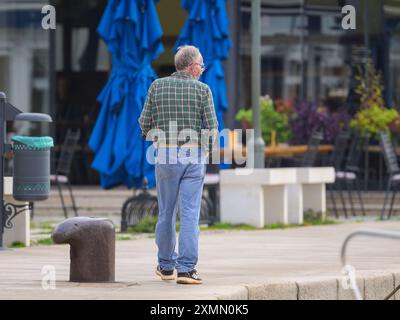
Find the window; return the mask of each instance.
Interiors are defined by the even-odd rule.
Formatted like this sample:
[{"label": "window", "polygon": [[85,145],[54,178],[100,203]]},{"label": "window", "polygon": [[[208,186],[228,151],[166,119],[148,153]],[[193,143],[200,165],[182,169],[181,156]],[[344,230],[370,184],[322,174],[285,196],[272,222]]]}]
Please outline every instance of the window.
[{"label": "window", "polygon": [[[284,1],[264,0],[262,4],[261,32],[262,36],[261,42],[262,46],[261,94],[277,98],[289,99],[298,98],[311,101],[315,100],[320,101],[332,97],[339,98],[344,105],[348,94],[351,71],[349,56],[352,50],[353,42],[344,40],[345,32],[341,27],[341,8],[336,1],[316,1],[288,0]],[[249,1],[242,1],[241,10],[241,17],[242,21],[240,37],[241,73],[241,107],[249,107],[251,94],[251,7]]]},{"label": "window", "polygon": [[[25,112],[49,112],[49,31],[42,29],[41,24],[42,17],[41,9],[43,5],[43,1],[33,0],[26,1],[8,0],[2,0],[4,5],[0,10],[0,90],[6,93],[9,101],[18,108]],[[42,135],[49,134],[49,130],[48,125],[44,125],[31,123],[18,123],[16,122],[14,126],[15,131],[21,134],[38,134]]]}]

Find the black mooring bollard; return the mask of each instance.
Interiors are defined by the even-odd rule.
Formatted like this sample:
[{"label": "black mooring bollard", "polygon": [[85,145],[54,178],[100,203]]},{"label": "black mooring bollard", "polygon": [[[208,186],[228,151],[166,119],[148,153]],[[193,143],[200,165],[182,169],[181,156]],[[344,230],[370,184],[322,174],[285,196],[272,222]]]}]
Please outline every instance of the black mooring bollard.
[{"label": "black mooring bollard", "polygon": [[115,230],[113,222],[111,220],[103,218],[74,217],[65,220],[56,226],[52,234],[53,241],[58,244],[70,244],[70,281],[77,282],[115,282]]}]

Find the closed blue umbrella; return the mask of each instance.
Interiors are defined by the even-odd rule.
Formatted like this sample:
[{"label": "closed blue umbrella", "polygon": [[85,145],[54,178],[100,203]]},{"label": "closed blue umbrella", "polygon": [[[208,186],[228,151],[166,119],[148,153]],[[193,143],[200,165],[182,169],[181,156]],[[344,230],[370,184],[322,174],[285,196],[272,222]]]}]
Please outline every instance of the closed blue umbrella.
[{"label": "closed blue umbrella", "polygon": [[112,56],[112,71],[107,84],[100,94],[98,100],[101,104],[101,110],[89,141],[89,146],[96,153],[91,166],[100,173],[102,188],[109,188],[121,184],[131,187],[142,187],[145,177],[149,188],[154,187],[155,183],[154,166],[148,163],[145,158],[147,149],[151,143],[142,139],[138,120],[150,85],[157,77],[150,64],[165,50],[160,42],[162,31],[157,14],[155,3],[159,0],[110,0],[98,28],[98,32],[105,42]]},{"label": "closed blue umbrella", "polygon": [[[219,125],[219,130],[224,129],[223,115],[228,106],[226,92],[226,87],[224,75],[224,70],[221,61],[227,58],[231,43],[229,39],[229,23],[226,11],[226,0],[182,0],[181,3],[188,13],[189,17],[183,28],[175,47],[175,49],[182,45],[193,45],[199,48],[203,56],[206,69],[200,80],[209,85],[213,95],[215,109]],[[221,138],[221,147],[223,147],[223,141]]]}]

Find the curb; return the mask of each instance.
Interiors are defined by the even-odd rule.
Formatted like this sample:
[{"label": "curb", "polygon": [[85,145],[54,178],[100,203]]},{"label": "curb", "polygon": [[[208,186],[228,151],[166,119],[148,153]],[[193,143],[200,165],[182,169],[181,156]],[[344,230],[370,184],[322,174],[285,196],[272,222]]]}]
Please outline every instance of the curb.
[{"label": "curb", "polygon": [[[342,285],[343,279],[338,277],[332,278],[315,278],[311,280],[303,278],[293,281],[271,282],[260,284],[251,284],[242,286],[234,292],[228,294],[218,295],[215,299],[222,300],[356,300],[351,289],[347,289]],[[400,283],[400,273],[382,272],[369,272],[356,279],[363,300],[382,300],[392,292]],[[390,299],[391,300],[400,300],[400,290]]]}]

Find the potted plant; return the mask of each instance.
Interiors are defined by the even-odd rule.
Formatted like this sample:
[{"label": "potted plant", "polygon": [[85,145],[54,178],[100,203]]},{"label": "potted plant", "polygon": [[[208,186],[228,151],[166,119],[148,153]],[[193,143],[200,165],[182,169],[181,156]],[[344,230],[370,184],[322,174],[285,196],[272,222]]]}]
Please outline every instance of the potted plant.
[{"label": "potted plant", "polygon": [[400,115],[399,115],[389,124],[389,128],[392,133],[398,136],[399,134],[400,136]]},{"label": "potted plant", "polygon": [[[285,143],[290,140],[291,134],[289,124],[289,118],[288,113],[284,112],[278,112],[276,109],[272,100],[269,96],[265,96],[260,98],[260,105],[261,127],[262,136],[266,145],[270,145],[272,141],[271,140],[272,133],[275,131],[276,143]],[[242,122],[242,128],[247,128],[247,126],[252,126],[253,116],[251,109],[247,109],[241,108],[236,115],[236,120]]]},{"label": "potted plant", "polygon": [[290,120],[290,124],[292,135],[292,144],[296,145],[307,144],[312,132],[316,128],[322,130],[324,136],[323,143],[333,143],[337,134],[343,129],[347,127],[350,119],[348,114],[345,110],[341,109],[331,112],[327,108],[316,102],[306,102],[298,100],[295,100],[294,105],[294,112]]},{"label": "potted plant", "polygon": [[358,129],[361,133],[368,134],[372,137],[374,137],[381,131],[388,131],[391,125],[394,125],[399,116],[397,110],[384,107],[384,101],[382,93],[383,91],[383,87],[381,81],[381,75],[375,68],[370,59],[365,65],[366,77],[359,66],[358,70],[358,74],[356,77],[358,84],[356,91],[360,98],[360,109],[356,114],[350,125],[353,128]]},{"label": "potted plant", "polygon": [[277,112],[287,114],[289,117],[293,112],[293,105],[292,101],[285,101],[285,100],[281,98],[277,98],[274,102],[274,105]]},{"label": "potted plant", "polygon": [[240,122],[241,122],[242,129],[244,130],[252,128],[252,111],[251,109],[247,109],[241,108],[236,115],[235,119]]},{"label": "potted plant", "polygon": [[361,133],[365,134],[369,134],[371,137],[375,137],[380,131],[388,131],[391,125],[394,126],[396,120],[399,116],[398,112],[394,109],[389,109],[375,105],[368,108],[364,108],[360,110],[350,124],[352,128],[358,129]]}]

